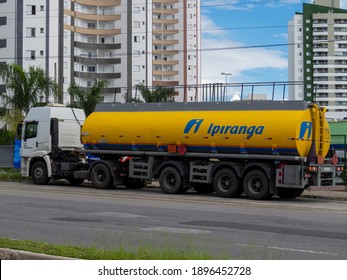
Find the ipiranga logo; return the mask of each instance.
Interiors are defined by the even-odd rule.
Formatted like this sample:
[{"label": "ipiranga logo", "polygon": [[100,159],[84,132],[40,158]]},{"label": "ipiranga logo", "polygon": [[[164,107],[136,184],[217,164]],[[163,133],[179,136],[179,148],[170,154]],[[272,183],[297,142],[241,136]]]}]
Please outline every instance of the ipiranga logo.
[{"label": "ipiranga logo", "polygon": [[[226,125],[217,125],[213,123],[209,124],[206,134],[213,136],[218,134],[219,135],[224,135],[231,134],[229,135],[238,134],[242,134],[247,135],[248,138],[250,138],[255,134],[259,135],[263,133],[264,129],[264,126],[248,126]],[[193,134],[196,134],[200,129],[202,123],[203,123],[204,119],[193,119],[187,122],[184,130],[184,134],[189,134],[193,129]]]}]

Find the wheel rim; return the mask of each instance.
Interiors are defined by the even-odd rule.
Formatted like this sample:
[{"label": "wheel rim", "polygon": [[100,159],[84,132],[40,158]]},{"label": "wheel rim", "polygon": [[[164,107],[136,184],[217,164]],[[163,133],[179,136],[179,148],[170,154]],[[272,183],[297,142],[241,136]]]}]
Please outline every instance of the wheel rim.
[{"label": "wheel rim", "polygon": [[218,183],[220,190],[224,192],[228,192],[231,189],[232,185],[232,181],[229,176],[224,175],[226,176],[221,176],[221,178],[220,178]]},{"label": "wheel rim", "polygon": [[261,179],[257,177],[254,177],[250,179],[248,186],[249,191],[254,194],[258,194],[262,191],[263,187],[263,183]]},{"label": "wheel rim", "polygon": [[168,174],[165,179],[166,186],[170,188],[173,188],[174,187],[176,183],[176,179],[174,175],[172,174]]},{"label": "wheel rim", "polygon": [[97,180],[100,182],[104,182],[105,181],[105,177],[106,177],[104,172],[100,171],[97,173]]},{"label": "wheel rim", "polygon": [[44,172],[43,168],[36,168],[34,172],[36,178],[42,178],[44,174]]}]

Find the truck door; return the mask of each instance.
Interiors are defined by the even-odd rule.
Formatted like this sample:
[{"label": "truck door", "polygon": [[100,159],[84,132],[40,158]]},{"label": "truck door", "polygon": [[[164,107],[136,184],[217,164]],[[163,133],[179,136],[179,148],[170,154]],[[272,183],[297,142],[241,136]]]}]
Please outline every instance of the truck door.
[{"label": "truck door", "polygon": [[22,140],[21,156],[24,158],[28,158],[31,154],[37,150],[38,150],[38,122],[36,121],[29,121],[24,124],[22,138],[23,142]]}]

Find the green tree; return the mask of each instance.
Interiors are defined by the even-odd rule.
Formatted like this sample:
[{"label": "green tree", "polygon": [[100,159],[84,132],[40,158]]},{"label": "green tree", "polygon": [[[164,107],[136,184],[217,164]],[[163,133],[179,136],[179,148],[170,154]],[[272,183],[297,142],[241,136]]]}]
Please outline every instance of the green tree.
[{"label": "green tree", "polygon": [[91,87],[89,91],[86,91],[86,92],[77,85],[74,83],[71,84],[68,90],[68,92],[73,100],[70,105],[75,107],[82,108],[87,116],[91,114],[95,109],[96,105],[101,102],[101,96],[102,90],[108,86],[109,82],[105,80],[104,80],[96,82],[92,87]]},{"label": "green tree", "polygon": [[168,102],[172,101],[172,98],[174,94],[174,89],[172,88],[166,88],[159,86],[155,87],[154,90],[150,91],[148,87],[143,84],[140,84],[136,86],[140,93],[141,97],[137,97],[132,99],[132,102],[136,103],[140,103],[161,102]]},{"label": "green tree", "polygon": [[55,99],[59,97],[58,87],[55,81],[46,75],[44,71],[40,68],[30,67],[27,72],[20,66],[15,64],[6,64],[0,68],[0,77],[6,85],[7,92],[0,92],[0,95],[8,106],[6,113],[2,118],[8,125],[12,131],[28,112],[31,107],[33,107],[43,104],[39,102],[45,97],[48,99],[52,94]]}]

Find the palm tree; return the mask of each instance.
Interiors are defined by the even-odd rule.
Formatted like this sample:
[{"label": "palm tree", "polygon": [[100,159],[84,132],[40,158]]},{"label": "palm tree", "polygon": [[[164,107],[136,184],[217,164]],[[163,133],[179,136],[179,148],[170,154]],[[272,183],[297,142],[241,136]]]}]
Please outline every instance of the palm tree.
[{"label": "palm tree", "polygon": [[92,113],[95,109],[97,103],[98,104],[101,100],[101,94],[102,90],[108,86],[109,82],[105,80],[100,81],[96,82],[90,90],[86,92],[74,83],[71,84],[68,90],[69,95],[70,94],[72,100],[71,106],[72,106],[84,109],[86,116],[87,116]]},{"label": "palm tree", "polygon": [[36,106],[44,96],[49,97],[51,92],[56,99],[58,96],[58,87],[55,81],[46,75],[42,68],[30,67],[26,73],[21,66],[14,64],[6,64],[0,70],[0,76],[3,80],[7,88],[7,92],[3,93],[0,92],[0,96],[4,98],[7,103],[11,106],[11,109],[17,110],[22,113],[26,114],[32,106]]},{"label": "palm tree", "polygon": [[148,89],[148,87],[143,84],[140,84],[136,86],[139,91],[142,98],[137,97],[133,99],[132,98],[132,102],[136,103],[140,103],[161,102],[168,102],[172,101],[172,97],[174,93],[174,89],[172,88],[164,88],[160,86],[156,87],[152,91]]},{"label": "palm tree", "polygon": [[26,73],[21,66],[14,64],[7,64],[0,68],[0,77],[5,83],[7,91],[5,92],[0,92],[0,95],[5,101],[8,106],[5,116],[2,117],[7,124],[13,129],[23,118],[28,112],[30,108],[39,105],[42,98],[46,96],[48,100],[51,93],[55,99],[59,97],[58,87],[55,81],[47,76],[41,68],[30,67]]}]

